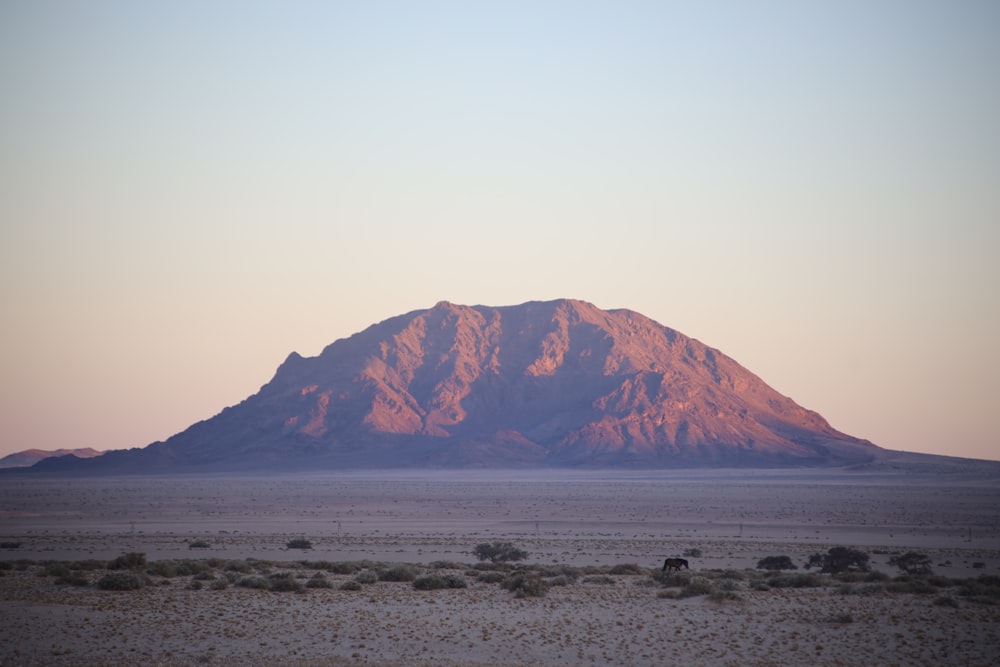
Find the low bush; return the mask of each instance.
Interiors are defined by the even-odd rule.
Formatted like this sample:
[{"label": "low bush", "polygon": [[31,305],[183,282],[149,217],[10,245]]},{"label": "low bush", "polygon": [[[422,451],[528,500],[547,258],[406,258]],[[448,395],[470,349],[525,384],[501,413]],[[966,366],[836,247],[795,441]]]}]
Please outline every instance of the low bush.
[{"label": "low bush", "polygon": [[480,572],[477,577],[477,581],[483,583],[492,584],[501,583],[506,579],[507,575],[502,572],[496,571]]},{"label": "low bush", "polygon": [[794,570],[798,569],[789,556],[785,555],[779,556],[768,556],[759,560],[755,568],[759,569],[773,571],[790,570]]},{"label": "low bush", "polygon": [[354,574],[363,570],[372,569],[376,566],[370,561],[349,561],[343,562],[330,563],[328,567],[324,568],[329,572],[336,574],[347,575]]},{"label": "low bush", "polygon": [[942,596],[935,599],[933,603],[936,606],[941,606],[954,608],[958,608],[959,604],[954,598],[947,596]]},{"label": "low bush", "polygon": [[144,570],[147,566],[146,554],[139,552],[132,552],[121,555],[107,564],[107,570]]},{"label": "low bush", "polygon": [[386,570],[382,570],[378,574],[379,581],[396,582],[411,582],[415,580],[417,576],[417,571],[414,566],[407,564],[395,566]]},{"label": "low bush", "polygon": [[869,554],[849,547],[838,546],[830,548],[826,554],[812,554],[806,564],[806,570],[817,565],[822,573],[836,573],[854,571],[865,572],[869,571]]},{"label": "low bush", "polygon": [[359,585],[375,584],[379,579],[378,573],[372,570],[365,570],[360,572],[356,575],[355,580]]},{"label": "low bush", "polygon": [[143,588],[148,582],[146,577],[134,571],[114,571],[99,579],[96,585],[98,589],[105,590],[121,591],[136,590]]},{"label": "low bush", "polygon": [[930,557],[924,554],[916,552],[908,552],[904,554],[891,557],[888,561],[889,566],[896,567],[902,572],[911,575],[926,575],[932,573],[931,562]]},{"label": "low bush", "polygon": [[210,590],[226,590],[229,586],[230,582],[227,577],[220,577],[218,578],[214,578],[209,585]]},{"label": "low bush", "polygon": [[362,586],[363,585],[356,580],[352,580],[342,583],[340,587],[341,590],[354,591],[361,590]]},{"label": "low bush", "polygon": [[306,582],[305,586],[308,588],[333,588],[331,583],[322,572],[317,572]]},{"label": "low bush", "polygon": [[434,561],[428,566],[432,569],[437,569],[458,570],[468,567],[464,564],[451,561]]},{"label": "low bush", "polygon": [[302,538],[297,538],[291,540],[286,543],[286,548],[291,549],[300,549],[304,550],[314,548],[310,540]]},{"label": "low bush", "polygon": [[702,551],[698,548],[688,548],[683,551],[682,554],[685,558],[698,558],[702,556]]},{"label": "low bush", "polygon": [[240,587],[263,590],[269,590],[269,583],[267,578],[260,576],[249,576],[239,579],[235,584]]},{"label": "low bush", "polygon": [[507,590],[513,592],[517,598],[530,597],[544,597],[548,590],[550,584],[537,574],[532,572],[517,572],[504,579],[501,585]]},{"label": "low bush", "polygon": [[528,552],[522,550],[516,547],[510,542],[494,542],[490,543],[481,543],[474,548],[473,553],[479,561],[504,562],[525,560],[529,556]]},{"label": "low bush", "polygon": [[196,540],[189,543],[188,548],[191,549],[207,549],[211,547],[209,543],[203,540]]},{"label": "low bush", "polygon": [[616,583],[615,578],[609,575],[593,575],[584,578],[582,583],[589,584],[612,585]]},{"label": "low bush", "polygon": [[694,577],[683,586],[676,596],[681,599],[711,594],[715,589],[710,581],[701,577]]},{"label": "low bush", "polygon": [[413,582],[413,587],[418,590],[435,590],[449,588],[448,584],[444,577],[438,574],[432,574],[418,577]]},{"label": "low bush", "polygon": [[283,572],[274,574],[268,576],[268,589],[275,592],[303,592],[304,588],[303,584],[290,572]]}]

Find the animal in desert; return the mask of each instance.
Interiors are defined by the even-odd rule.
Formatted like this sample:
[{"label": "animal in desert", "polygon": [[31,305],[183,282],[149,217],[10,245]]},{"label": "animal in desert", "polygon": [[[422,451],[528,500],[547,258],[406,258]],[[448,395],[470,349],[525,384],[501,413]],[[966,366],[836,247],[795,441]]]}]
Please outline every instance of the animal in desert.
[{"label": "animal in desert", "polygon": [[667,558],[664,563],[662,571],[666,571],[675,570],[679,572],[682,566],[685,569],[689,569],[689,565],[687,559],[677,558]]}]

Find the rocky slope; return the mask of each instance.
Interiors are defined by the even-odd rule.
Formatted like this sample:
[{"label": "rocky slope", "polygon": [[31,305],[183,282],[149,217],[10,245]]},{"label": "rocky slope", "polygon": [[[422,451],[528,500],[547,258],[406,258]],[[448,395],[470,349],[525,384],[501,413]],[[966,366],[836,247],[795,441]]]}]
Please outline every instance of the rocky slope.
[{"label": "rocky slope", "polygon": [[833,429],[821,416],[782,396],[726,355],[632,310],[602,310],[584,301],[560,300],[505,307],[461,306],[445,302],[387,320],[329,346],[313,359],[292,353],[260,392],[163,442],[72,465],[96,469],[212,469],[434,466],[449,467],[618,466],[641,467],[706,466],[838,465],[871,462],[884,450]]}]

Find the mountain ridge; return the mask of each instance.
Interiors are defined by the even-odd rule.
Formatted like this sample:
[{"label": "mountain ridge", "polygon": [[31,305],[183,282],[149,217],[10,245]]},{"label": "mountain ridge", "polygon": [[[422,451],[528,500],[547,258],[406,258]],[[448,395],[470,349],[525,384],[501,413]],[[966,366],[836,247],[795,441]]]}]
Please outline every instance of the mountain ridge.
[{"label": "mountain ridge", "polygon": [[[315,358],[291,352],[256,394],[161,442],[122,453],[112,453],[75,467],[246,469],[256,467],[562,467],[821,466],[871,463],[884,451],[869,442],[837,431],[820,414],[799,406],[722,352],[628,309],[602,310],[585,301],[561,299],[508,306],[464,306],[442,301],[430,308],[394,316],[326,346]],[[59,460],[45,464],[56,470],[64,464]]]}]

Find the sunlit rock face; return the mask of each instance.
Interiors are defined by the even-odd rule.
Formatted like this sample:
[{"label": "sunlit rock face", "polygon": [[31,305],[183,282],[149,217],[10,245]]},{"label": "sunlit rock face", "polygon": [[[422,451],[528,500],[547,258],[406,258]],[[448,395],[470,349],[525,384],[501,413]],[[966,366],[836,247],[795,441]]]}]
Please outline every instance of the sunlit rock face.
[{"label": "sunlit rock face", "polygon": [[166,440],[92,465],[231,468],[450,467],[643,467],[839,465],[872,461],[882,450],[867,442],[836,431],[818,414],[781,395],[726,355],[633,311],[601,309],[582,301],[558,300],[503,307],[463,306],[448,303],[394,317],[327,346],[317,357],[305,358],[293,352],[257,394]]}]

